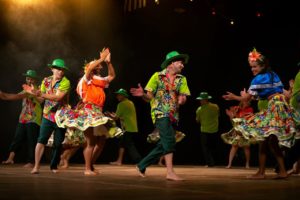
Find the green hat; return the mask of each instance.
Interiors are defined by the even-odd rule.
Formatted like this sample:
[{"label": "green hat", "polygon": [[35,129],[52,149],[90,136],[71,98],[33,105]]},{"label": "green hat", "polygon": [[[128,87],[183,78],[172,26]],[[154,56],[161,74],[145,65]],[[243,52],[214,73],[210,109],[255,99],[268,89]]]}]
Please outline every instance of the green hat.
[{"label": "green hat", "polygon": [[205,92],[201,92],[197,98],[195,99],[200,100],[210,99],[213,97],[207,94],[209,93]]},{"label": "green hat", "polygon": [[186,64],[188,62],[189,58],[190,57],[186,54],[180,54],[176,51],[173,51],[169,52],[166,56],[166,57],[165,61],[161,64],[161,68],[164,69],[173,61],[179,60],[183,60],[184,64]]},{"label": "green hat", "polygon": [[52,64],[48,64],[49,67],[59,68],[67,70],[69,70],[69,68],[65,66],[64,60],[60,59],[57,59],[53,60]]},{"label": "green hat", "polygon": [[124,96],[127,97],[129,96],[126,90],[121,88],[122,89],[120,89],[114,93],[122,95]]},{"label": "green hat", "polygon": [[27,70],[27,72],[22,74],[24,75],[23,76],[29,77],[35,79],[36,79],[38,78],[37,74],[35,70]]}]

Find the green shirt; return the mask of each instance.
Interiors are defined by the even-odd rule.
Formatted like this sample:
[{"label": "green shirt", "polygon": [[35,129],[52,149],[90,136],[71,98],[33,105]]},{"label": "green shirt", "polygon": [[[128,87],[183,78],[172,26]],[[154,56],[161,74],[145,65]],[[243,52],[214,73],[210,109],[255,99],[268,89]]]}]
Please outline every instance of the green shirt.
[{"label": "green shirt", "polygon": [[166,68],[160,72],[154,73],[147,84],[145,90],[152,92],[154,94],[154,98],[150,101],[151,109],[151,114],[153,122],[155,123],[155,119],[165,117],[169,117],[172,122],[176,122],[179,120],[178,109],[178,95],[185,95],[187,96],[191,94],[188,87],[186,78],[182,74],[177,74],[173,83],[170,83],[166,75]]},{"label": "green shirt", "polygon": [[198,108],[196,112],[196,121],[201,124],[200,130],[201,132],[210,133],[214,133],[218,132],[219,118],[219,108],[217,104],[214,104],[209,102],[209,103],[206,104],[199,107]]},{"label": "green shirt", "polygon": [[297,99],[299,99],[300,95],[300,71],[299,71],[296,76],[294,81],[294,85],[292,91],[292,96],[290,100],[290,102],[291,106],[295,109],[299,109],[299,102],[298,104]]},{"label": "green shirt", "polygon": [[135,106],[134,106],[133,102],[127,99],[125,99],[119,103],[117,107],[116,114],[116,116],[120,118],[121,124],[123,129],[128,132],[138,132],[137,122]]},{"label": "green shirt", "polygon": [[258,99],[257,106],[259,111],[260,111],[264,110],[268,108],[268,99],[260,99],[259,101]]}]

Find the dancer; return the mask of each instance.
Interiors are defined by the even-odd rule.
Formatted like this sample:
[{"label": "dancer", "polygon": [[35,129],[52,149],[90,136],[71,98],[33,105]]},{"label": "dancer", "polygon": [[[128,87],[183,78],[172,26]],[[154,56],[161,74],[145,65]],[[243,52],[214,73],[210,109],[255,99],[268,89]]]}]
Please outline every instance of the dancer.
[{"label": "dancer", "polygon": [[201,92],[199,96],[196,99],[200,101],[200,106],[197,108],[196,113],[196,122],[200,124],[200,132],[201,130],[200,136],[202,152],[204,156],[205,162],[205,167],[212,167],[215,165],[214,152],[213,154],[215,147],[216,149],[216,142],[218,138],[217,132],[218,132],[219,121],[219,117],[220,113],[218,105],[210,102],[211,96],[206,92]]},{"label": "dancer", "polygon": [[142,97],[145,101],[150,102],[151,108],[151,115],[156,128],[159,130],[160,139],[157,143],[155,148],[145,157],[138,163],[137,168],[140,176],[145,177],[146,168],[150,165],[156,163],[159,158],[164,155],[166,164],[167,172],[166,178],[169,180],[183,180],[174,172],[173,165],[173,153],[175,150],[175,131],[174,127],[178,122],[178,108],[186,102],[187,97],[190,93],[186,79],[181,73],[181,72],[188,61],[188,54],[180,54],[176,51],[172,51],[166,55],[166,60],[161,64],[162,71],[154,73],[145,88],[148,93],[145,93],[140,83],[137,88],[131,88],[130,92],[131,92],[133,96]]},{"label": "dancer", "polygon": [[44,104],[42,121],[39,135],[37,144],[35,150],[35,164],[31,172],[33,174],[38,174],[40,167],[40,162],[46,145],[53,131],[54,139],[52,149],[53,149],[51,161],[50,165],[50,169],[53,173],[57,173],[60,156],[62,145],[65,135],[65,129],[58,127],[55,120],[55,114],[58,109],[68,103],[69,92],[70,88],[70,82],[65,76],[65,72],[69,68],[65,66],[64,60],[60,59],[54,59],[52,64],[48,64],[52,72],[52,76],[46,77],[42,82],[40,90],[35,90],[35,88],[24,85],[24,89],[29,93],[42,98],[45,100]]},{"label": "dancer", "polygon": [[[295,136],[295,143],[293,147],[286,152],[285,161],[288,172],[288,174],[299,174],[300,172],[300,127],[298,124],[297,128],[297,132]],[[290,104],[291,106],[298,115],[300,114],[300,72],[299,70],[295,77],[296,78],[289,81],[290,86],[288,94],[290,98]],[[300,66],[300,62],[297,65],[299,69]]]},{"label": "dancer", "polygon": [[238,125],[233,128],[242,134],[241,136],[248,140],[253,139],[259,143],[259,168],[256,174],[247,177],[253,179],[265,179],[265,174],[266,152],[268,145],[276,158],[279,168],[279,172],[276,177],[278,179],[282,179],[288,177],[284,164],[283,155],[279,145],[285,146],[289,148],[292,146],[294,139],[295,127],[296,125],[294,120],[292,111],[287,103],[283,94],[283,85],[280,79],[276,73],[272,71],[265,56],[255,50],[249,53],[248,61],[254,76],[249,89],[248,92],[244,89],[239,96],[229,92],[222,97],[227,100],[236,100],[240,101],[249,99],[257,96],[263,99],[268,99],[268,107],[267,109],[255,114],[251,117],[246,119],[238,118],[240,121]]},{"label": "dancer", "polygon": [[[7,93],[0,91],[0,99],[5,100],[22,100],[22,110],[19,117],[19,121],[17,125],[14,138],[10,146],[9,151],[9,158],[1,163],[6,164],[14,164],[14,159],[17,151],[20,147],[25,138],[26,138],[28,151],[27,156],[27,164],[24,165],[24,167],[32,167],[34,162],[34,151],[37,141],[37,139],[41,122],[42,109],[40,104],[43,100],[43,99],[27,94],[24,90],[16,94]],[[32,70],[28,70],[25,74],[22,75],[26,77],[26,84],[38,89],[37,82],[38,77],[36,71]]]},{"label": "dancer", "polygon": [[128,99],[129,95],[125,89],[122,88],[115,92],[116,93],[116,97],[119,102],[117,106],[117,109],[115,113],[111,112],[106,112],[105,114],[111,117],[115,120],[120,120],[121,126],[124,131],[125,131],[123,135],[121,137],[120,136],[118,157],[116,161],[112,162],[110,162],[110,164],[115,165],[122,165],[124,155],[125,151],[126,150],[131,159],[135,164],[139,162],[141,159],[141,157],[134,143],[134,135],[138,133],[138,129],[136,115],[136,110],[134,104],[131,100]]},{"label": "dancer", "polygon": [[[250,168],[250,145],[249,141],[242,138],[240,133],[235,133],[235,132],[234,128],[227,133],[222,134],[221,137],[224,141],[225,143],[233,145],[232,146],[229,155],[229,159],[228,164],[225,168],[231,168],[233,159],[236,154],[239,147],[242,147],[244,150],[246,160],[245,167],[246,168]],[[238,106],[231,107],[230,109],[226,109],[226,113],[229,117],[232,122],[233,117],[234,118],[246,118],[252,115],[253,114],[253,110],[251,106],[250,105],[250,101],[241,101]]]},{"label": "dancer", "polygon": [[[84,175],[94,175],[98,174],[93,165],[100,154],[105,144],[106,138],[115,136],[122,133],[121,129],[116,127],[114,121],[110,118],[105,116],[102,112],[106,97],[104,90],[115,77],[115,71],[111,61],[110,52],[108,48],[104,48],[100,54],[100,59],[92,61],[85,66],[85,74],[80,80],[77,86],[77,92],[83,101],[77,105],[76,109],[73,110],[68,107],[65,107],[58,111],[55,117],[59,127],[63,127],[68,128],[67,138],[69,137],[70,140],[77,140],[77,137],[82,137],[84,134],[86,145],[83,152],[85,163]],[[101,63],[106,62],[108,69],[108,75],[105,77],[101,77],[100,73],[103,67]]]}]

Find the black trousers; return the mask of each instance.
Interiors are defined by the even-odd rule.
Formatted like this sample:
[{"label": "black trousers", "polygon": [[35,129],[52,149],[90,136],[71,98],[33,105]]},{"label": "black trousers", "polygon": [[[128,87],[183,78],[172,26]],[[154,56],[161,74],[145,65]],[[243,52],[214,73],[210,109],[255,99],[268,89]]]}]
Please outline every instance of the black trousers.
[{"label": "black trousers", "polygon": [[209,166],[213,166],[215,165],[215,161],[214,156],[216,147],[217,137],[218,137],[217,133],[209,133],[201,132],[200,135],[201,147],[205,162],[205,164]]}]

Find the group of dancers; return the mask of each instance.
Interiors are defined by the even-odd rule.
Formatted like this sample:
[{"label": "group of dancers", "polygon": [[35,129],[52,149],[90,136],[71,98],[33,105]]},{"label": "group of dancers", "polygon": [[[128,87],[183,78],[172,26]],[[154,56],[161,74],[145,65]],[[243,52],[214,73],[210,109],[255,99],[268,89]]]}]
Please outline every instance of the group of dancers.
[{"label": "group of dancers", "polygon": [[[125,128],[116,127],[118,116],[114,113],[103,113],[103,108],[106,98],[104,90],[116,76],[114,68],[111,62],[111,54],[109,48],[104,48],[100,53],[99,58],[86,64],[84,68],[84,73],[77,85],[76,91],[80,98],[80,102],[72,109],[68,103],[68,99],[70,91],[70,82],[65,75],[65,71],[69,70],[62,59],[55,59],[49,66],[53,75],[44,78],[40,86],[37,84],[38,76],[34,70],[29,70],[23,74],[26,78],[26,83],[20,93],[12,94],[0,91],[0,99],[7,100],[24,100],[14,140],[9,149],[10,153],[8,159],[2,163],[10,164],[14,162],[15,152],[26,136],[28,144],[28,167],[32,167],[31,174],[38,174],[40,169],[40,162],[49,138],[53,134],[52,146],[53,150],[49,169],[55,174],[58,170],[59,160],[64,157],[62,153],[63,143],[73,147],[84,146],[83,152],[85,164],[84,175],[94,175],[98,174],[93,165],[103,149],[106,139],[124,134]],[[244,147],[247,160],[245,167],[249,167],[250,152],[249,145],[254,144],[259,144],[259,169],[254,175],[247,177],[253,179],[265,179],[266,155],[267,147],[275,155],[278,165],[276,178],[281,179],[288,177],[285,160],[288,156],[290,163],[299,163],[300,156],[299,145],[300,134],[297,130],[299,124],[300,94],[300,75],[297,74],[291,93],[285,90],[279,76],[270,67],[266,57],[255,49],[249,53],[248,61],[254,77],[248,90],[242,90],[239,95],[228,92],[222,97],[226,100],[236,100],[240,102],[239,106],[225,111],[234,124],[229,132],[220,135],[225,142],[232,145],[227,168],[230,168],[233,156],[239,147]],[[167,171],[165,179],[177,181],[183,179],[175,173],[173,166],[173,154],[175,150],[176,138],[176,129],[179,120],[178,109],[185,103],[190,93],[186,77],[181,74],[190,57],[186,54],[181,54],[175,50],[168,53],[161,65],[161,71],[154,73],[144,88],[140,84],[135,88],[130,89],[131,96],[142,98],[145,102],[150,102],[152,119],[159,138],[154,149],[143,158],[136,154],[136,170],[141,177],[146,177],[146,170],[148,166],[157,162],[160,158],[164,158]],[[249,109],[249,102],[253,99],[266,102],[265,108],[256,113]],[[120,101],[128,96],[127,91],[122,89],[118,91]],[[102,76],[101,71],[105,63],[109,75]],[[121,156],[112,164],[121,164],[122,160]],[[294,173],[298,172],[299,165],[295,164]],[[120,149],[120,154],[124,155],[124,148]],[[122,113],[126,113],[126,109]]]}]

